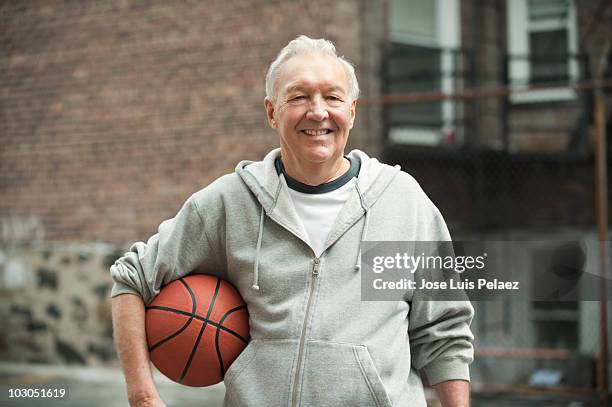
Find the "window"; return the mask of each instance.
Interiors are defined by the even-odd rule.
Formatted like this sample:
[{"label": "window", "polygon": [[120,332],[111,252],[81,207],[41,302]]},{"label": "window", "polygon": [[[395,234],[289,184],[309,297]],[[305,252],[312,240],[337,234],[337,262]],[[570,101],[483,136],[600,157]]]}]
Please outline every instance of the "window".
[{"label": "window", "polygon": [[[566,100],[575,98],[575,92],[570,88],[561,84],[570,84],[578,79],[578,70],[576,38],[575,9],[574,0],[507,0],[508,21],[509,77],[509,85],[520,92],[512,93],[510,99],[514,102],[532,102],[558,100]],[[552,89],[533,89],[526,92],[530,87],[539,85],[560,85]]]},{"label": "window", "polygon": [[[432,93],[452,93],[457,85],[456,69],[458,65],[459,25],[459,0],[391,0],[389,4],[389,24],[390,52],[386,61],[385,78],[386,94],[393,94],[419,92]],[[435,101],[426,103],[412,103],[387,105],[385,113],[388,130],[388,137],[391,143],[430,145],[453,144],[462,142],[462,133],[457,131],[456,121],[458,113],[453,101]]]}]

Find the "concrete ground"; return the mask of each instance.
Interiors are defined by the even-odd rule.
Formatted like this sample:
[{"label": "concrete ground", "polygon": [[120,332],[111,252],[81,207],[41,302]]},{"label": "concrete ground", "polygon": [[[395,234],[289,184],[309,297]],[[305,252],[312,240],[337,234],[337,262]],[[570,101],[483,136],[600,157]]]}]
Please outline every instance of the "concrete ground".
[{"label": "concrete ground", "polygon": [[[125,386],[122,373],[119,367],[87,367],[21,364],[0,362],[0,406],[22,406],[32,407],[37,406],[86,407],[123,407],[128,405]],[[176,384],[155,371],[154,379],[163,399],[169,407],[180,406],[218,407],[222,406],[225,389],[222,383],[208,388],[193,388]],[[570,400],[554,400],[542,397],[523,398],[506,396],[486,397],[473,394],[472,407],[586,407],[597,406],[598,403]],[[35,386],[66,386],[70,395],[67,399],[51,401],[47,399],[14,400],[8,401],[6,396],[8,387]],[[428,389],[429,406],[439,407],[434,394]]]},{"label": "concrete ground", "polygon": [[[4,395],[0,400],[0,406],[32,406],[93,407],[124,407],[128,405],[123,375],[119,368],[96,367],[84,367],[16,364],[0,362],[0,388],[6,395],[7,387],[21,385],[39,385],[43,386],[62,385],[68,388],[69,396],[67,400],[22,400],[8,401]],[[176,384],[155,371],[154,378],[161,396],[168,406],[196,406],[217,407],[222,405],[225,389],[222,383],[208,388],[193,388]]]}]

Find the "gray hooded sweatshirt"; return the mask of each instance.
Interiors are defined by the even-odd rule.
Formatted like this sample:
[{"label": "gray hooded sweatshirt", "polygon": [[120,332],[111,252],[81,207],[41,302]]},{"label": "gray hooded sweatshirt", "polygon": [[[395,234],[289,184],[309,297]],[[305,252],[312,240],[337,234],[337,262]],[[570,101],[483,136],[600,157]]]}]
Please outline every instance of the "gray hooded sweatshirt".
[{"label": "gray hooded sweatshirt", "polygon": [[112,296],[127,293],[138,293],[147,304],[159,293],[160,287],[191,272],[211,274],[227,280],[237,287],[247,304],[250,317],[250,343],[225,373],[224,383],[226,387],[225,406],[426,406],[421,375],[425,374],[430,384],[455,379],[469,380],[468,364],[473,360],[472,335],[469,327],[474,311],[469,302],[417,301],[360,301],[360,241],[424,241],[451,240],[441,214],[413,178],[396,167],[385,165],[356,149],[348,155],[362,162],[356,186],[336,219],[321,257],[315,256],[288,193],[282,186],[273,163],[281,152],[278,148],[267,154],[262,162],[241,161],[234,173],[223,176],[190,197],[175,217],[161,223],[158,232],[145,243],[137,242],[110,268],[114,284]]}]

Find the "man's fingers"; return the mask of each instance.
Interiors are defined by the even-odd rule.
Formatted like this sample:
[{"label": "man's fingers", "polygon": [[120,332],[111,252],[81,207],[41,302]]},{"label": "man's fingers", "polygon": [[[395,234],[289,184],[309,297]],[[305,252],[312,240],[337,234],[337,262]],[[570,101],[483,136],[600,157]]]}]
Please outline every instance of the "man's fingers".
[{"label": "man's fingers", "polygon": [[148,398],[141,399],[136,401],[133,405],[133,407],[166,407],[165,403],[158,397],[146,397]]}]

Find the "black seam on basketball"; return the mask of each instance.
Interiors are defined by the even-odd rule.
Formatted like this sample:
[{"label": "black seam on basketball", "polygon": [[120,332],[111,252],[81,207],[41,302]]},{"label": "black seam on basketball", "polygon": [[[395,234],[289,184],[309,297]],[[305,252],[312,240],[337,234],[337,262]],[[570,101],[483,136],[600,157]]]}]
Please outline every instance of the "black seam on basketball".
[{"label": "black seam on basketball", "polygon": [[219,292],[221,283],[221,279],[217,278],[217,281],[215,289],[207,314],[206,319],[209,319],[214,307],[215,302]]},{"label": "black seam on basketball", "polygon": [[[221,279],[217,278],[217,281],[215,289],[207,314],[206,321],[204,322],[202,327],[191,351],[189,358],[179,379],[179,383],[183,383],[182,382],[186,375],[192,362],[198,347],[199,343],[207,325],[215,303],[220,287],[221,283]],[[195,310],[192,312],[195,313]]]},{"label": "black seam on basketball", "polygon": [[195,313],[196,309],[196,301],[195,296],[193,292],[190,288],[184,281],[181,277],[179,280],[187,290],[191,298],[192,304],[192,314],[189,319],[180,329],[157,342],[149,348],[149,352],[151,352],[155,349],[160,346],[164,343],[181,334],[190,324],[194,318]]},{"label": "black seam on basketball", "polygon": [[192,302],[192,312],[195,316],[197,308],[197,303],[196,298],[194,293],[188,285],[183,279],[184,278],[179,278],[180,283],[181,282],[188,292],[191,298]]},{"label": "black seam on basketball", "polygon": [[[197,314],[192,314],[186,311],[181,310],[168,307],[158,306],[149,306],[146,310],[152,309],[169,312],[192,317],[198,320],[203,322],[208,323],[219,329],[223,330],[236,337],[245,343],[248,343],[248,339],[231,329],[223,326],[220,326],[219,323],[210,320]],[[242,309],[246,309],[245,304],[236,308],[237,310]]]},{"label": "black seam on basketball", "polygon": [[239,310],[245,308],[245,306],[240,306],[229,310],[222,316],[217,327],[215,338],[215,347],[219,363],[220,369],[220,373],[222,380],[225,375],[225,371],[222,356],[219,347],[219,338],[221,330],[222,325],[224,321],[228,316],[234,312]]},{"label": "black seam on basketball", "polygon": [[201,328],[197,338],[191,351],[190,355],[181,375],[178,381],[180,383],[182,383],[187,373],[193,359],[196,350],[206,327],[206,323],[204,323]]},{"label": "black seam on basketball", "polygon": [[190,317],[188,320],[179,330],[172,334],[162,339],[153,345],[149,348],[149,352],[151,352],[155,350],[155,349],[163,344],[168,341],[179,335],[189,326],[191,322],[194,318]]}]

